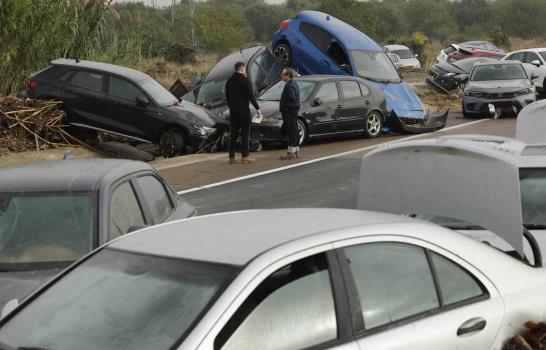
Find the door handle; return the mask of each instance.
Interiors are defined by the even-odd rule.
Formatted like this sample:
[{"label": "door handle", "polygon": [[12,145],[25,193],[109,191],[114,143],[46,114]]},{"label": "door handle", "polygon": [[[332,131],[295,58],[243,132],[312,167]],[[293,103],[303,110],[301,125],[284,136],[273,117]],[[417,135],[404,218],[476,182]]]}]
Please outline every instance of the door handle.
[{"label": "door handle", "polygon": [[342,105],[337,105],[336,109],[339,109],[337,110],[342,109]]},{"label": "door handle", "polygon": [[477,332],[483,330],[486,326],[487,323],[486,320],[480,317],[476,317],[469,320],[465,322],[458,328],[457,332],[457,336],[461,336],[467,334]]},{"label": "door handle", "polygon": [[366,100],[365,103],[367,105],[371,104],[370,103],[369,100]]}]

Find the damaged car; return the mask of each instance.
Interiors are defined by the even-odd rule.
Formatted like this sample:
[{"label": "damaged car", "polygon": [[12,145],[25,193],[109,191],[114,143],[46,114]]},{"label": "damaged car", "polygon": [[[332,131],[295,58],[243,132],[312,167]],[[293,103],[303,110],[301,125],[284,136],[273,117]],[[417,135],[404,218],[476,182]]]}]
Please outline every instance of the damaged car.
[{"label": "damaged car", "polygon": [[487,42],[481,42],[476,41],[472,42],[468,42],[457,44],[451,44],[446,48],[441,50],[434,63],[449,63],[472,57],[487,57],[499,59],[505,56],[505,52],[492,44]]},{"label": "damaged car", "polygon": [[477,57],[475,58],[469,58],[449,63],[436,63],[429,68],[426,78],[426,82],[437,89],[443,92],[448,92],[463,87],[467,80],[471,70],[476,63],[497,61],[496,59],[485,57]]},{"label": "damaged car", "polygon": [[73,59],[59,59],[51,62],[51,66],[32,75],[27,79],[26,97],[37,99],[52,99],[62,101],[68,122],[71,126],[94,132],[104,132],[137,142],[158,144],[161,154],[165,157],[171,157],[182,154],[195,152],[207,147],[217,135],[217,128],[221,127],[217,118],[202,108],[189,102],[182,103],[157,81],[144,73],[128,68],[111,64]]},{"label": "damaged car", "polygon": [[273,37],[272,44],[274,56],[285,65],[291,66],[303,75],[322,74],[345,75],[357,76],[371,81],[373,85],[382,90],[385,94],[387,101],[388,118],[393,118],[392,124],[394,131],[400,132],[419,133],[436,131],[444,127],[447,119],[447,113],[437,116],[430,116],[419,98],[408,84],[404,82],[383,48],[365,34],[350,25],[322,12],[312,11],[302,11],[295,18],[281,22],[280,27]]},{"label": "damaged car", "polygon": [[146,163],[123,160],[100,159],[68,160],[38,162],[22,166],[0,167],[0,258],[0,307],[12,298],[21,300],[62,270],[100,245],[138,228],[196,215],[194,208],[181,198],[153,168]]},{"label": "damaged car", "polygon": [[[303,144],[306,140],[311,139],[352,134],[360,134],[371,138],[376,137],[380,134],[386,118],[386,100],[383,92],[364,79],[348,76],[308,75],[294,78],[300,89],[300,107],[298,119],[299,137],[299,145]],[[253,123],[251,129],[251,138],[253,142],[268,143],[282,142],[285,138],[282,116],[279,110],[279,102],[286,82],[281,80],[263,93],[258,99],[258,103],[263,114],[263,119],[259,124]],[[221,118],[229,119],[229,110],[222,113]],[[251,113],[257,112],[252,108]]]},{"label": "damaged car", "polygon": [[532,49],[528,49],[512,52],[507,54],[502,60],[513,60],[522,62],[527,71],[531,73],[535,73],[539,76],[535,80],[535,85],[537,89],[537,94],[544,96],[546,93],[545,87],[546,79],[546,48],[536,48]]},{"label": "damaged car", "polygon": [[536,101],[536,90],[532,80],[538,76],[533,73],[530,77],[520,61],[497,61],[493,62],[478,63],[473,66],[468,81],[465,86],[463,93],[462,106],[462,112],[464,117],[493,116],[496,118],[505,112],[517,115],[524,107]]}]

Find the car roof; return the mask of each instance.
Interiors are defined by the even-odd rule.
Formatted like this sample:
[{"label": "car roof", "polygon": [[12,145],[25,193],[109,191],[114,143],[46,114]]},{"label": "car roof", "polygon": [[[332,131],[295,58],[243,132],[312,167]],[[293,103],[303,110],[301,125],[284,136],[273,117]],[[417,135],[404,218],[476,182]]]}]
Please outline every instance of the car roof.
[{"label": "car roof", "polygon": [[220,79],[226,79],[234,73],[234,67],[237,62],[241,61],[248,65],[249,61],[258,53],[266,49],[264,46],[257,46],[251,48],[243,49],[233,53],[223,58],[213,66],[213,67],[208,73],[203,83]]},{"label": "car roof", "polygon": [[150,78],[147,74],[130,68],[107,63],[91,61],[80,60],[72,59],[57,59],[50,62],[55,66],[64,66],[68,67],[95,70],[116,75],[122,76],[134,82],[139,82],[144,80]]},{"label": "car roof", "polygon": [[511,52],[506,55],[509,55],[514,53],[523,52],[533,52],[538,53],[546,51],[546,48],[530,48],[528,49],[524,49]]},{"label": "car roof", "polygon": [[496,60],[493,62],[480,62],[475,64],[474,67],[484,66],[495,65],[507,65],[514,64],[521,65],[523,64],[519,61],[513,60]]},{"label": "car roof", "polygon": [[384,51],[375,41],[362,32],[350,25],[332,16],[322,12],[305,10],[299,13],[296,18],[300,20],[317,26],[326,30],[336,38],[347,50],[353,50]]},{"label": "car roof", "polygon": [[126,160],[104,159],[71,159],[67,160],[43,161],[23,165],[0,167],[0,192],[86,192],[95,191],[106,184],[111,183],[126,175],[145,170],[154,171],[148,164],[141,162]]},{"label": "car roof", "polygon": [[[225,213],[198,217],[159,225],[132,233],[112,242],[108,246],[112,248],[139,253],[241,266],[272,249],[298,240],[312,238],[328,232],[333,232],[347,228],[392,223],[416,222],[412,219],[396,215],[344,209],[295,209],[284,209],[261,210]],[[317,245],[323,244],[317,239]]]},{"label": "car roof", "polygon": [[404,45],[393,44],[391,45],[385,45],[384,47],[389,49],[391,50],[395,50],[408,49],[410,48]]}]

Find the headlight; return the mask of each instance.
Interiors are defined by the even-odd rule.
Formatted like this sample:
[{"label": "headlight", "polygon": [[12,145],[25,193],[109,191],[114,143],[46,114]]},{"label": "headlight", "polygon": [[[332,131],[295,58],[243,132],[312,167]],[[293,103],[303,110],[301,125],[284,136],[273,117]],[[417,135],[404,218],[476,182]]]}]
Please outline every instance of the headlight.
[{"label": "headlight", "polygon": [[468,90],[464,92],[465,97],[466,96],[481,97],[485,96],[484,95],[484,93],[476,91]]},{"label": "headlight", "polygon": [[216,128],[202,126],[196,125],[192,125],[190,132],[195,135],[206,136],[208,136],[216,132]]},{"label": "headlight", "polygon": [[535,88],[534,86],[532,87],[526,88],[518,91],[517,94],[519,95],[523,95],[528,94],[535,93]]},{"label": "headlight", "polygon": [[455,73],[448,73],[444,75],[447,77],[451,77],[455,75]]}]

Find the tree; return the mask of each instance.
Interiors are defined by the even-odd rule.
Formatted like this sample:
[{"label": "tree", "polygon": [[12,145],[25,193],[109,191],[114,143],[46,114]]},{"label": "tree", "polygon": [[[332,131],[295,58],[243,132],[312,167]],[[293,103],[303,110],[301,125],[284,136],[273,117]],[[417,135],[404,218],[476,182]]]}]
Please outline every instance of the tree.
[{"label": "tree", "polygon": [[319,11],[327,13],[345,22],[362,31],[368,35],[373,37],[376,36],[378,18],[375,13],[373,4],[366,2],[360,2],[356,0],[323,0],[319,7]]}]

